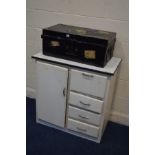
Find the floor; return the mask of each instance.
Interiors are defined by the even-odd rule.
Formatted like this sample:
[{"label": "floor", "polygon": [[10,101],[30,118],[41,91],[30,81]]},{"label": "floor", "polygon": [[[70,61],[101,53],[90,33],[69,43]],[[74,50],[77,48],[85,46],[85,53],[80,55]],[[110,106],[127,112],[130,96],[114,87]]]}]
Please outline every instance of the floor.
[{"label": "floor", "polygon": [[26,145],[27,155],[128,155],[129,153],[129,128],[126,126],[121,125],[111,122],[109,122],[100,144],[83,139],[63,132],[55,129],[38,124],[36,124],[35,119],[35,101],[34,99],[26,98],[26,104],[27,102],[26,111],[26,115],[27,113],[26,120],[26,140]]}]

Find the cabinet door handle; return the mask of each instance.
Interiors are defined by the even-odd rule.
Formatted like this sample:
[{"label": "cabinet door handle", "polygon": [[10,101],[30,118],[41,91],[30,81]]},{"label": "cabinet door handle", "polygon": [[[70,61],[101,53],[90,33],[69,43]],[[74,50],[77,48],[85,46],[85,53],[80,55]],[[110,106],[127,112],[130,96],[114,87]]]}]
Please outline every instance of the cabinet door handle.
[{"label": "cabinet door handle", "polygon": [[66,89],[64,87],[63,91],[63,95],[66,96]]},{"label": "cabinet door handle", "polygon": [[76,127],[77,129],[83,132],[84,132],[88,131],[85,129],[81,129],[83,128]]},{"label": "cabinet door handle", "polygon": [[83,73],[82,74],[83,76],[89,78],[93,78],[94,76],[89,74]]},{"label": "cabinet door handle", "polygon": [[90,104],[89,103],[85,103],[81,101],[80,102],[81,104],[86,106],[90,106]]},{"label": "cabinet door handle", "polygon": [[84,116],[78,115],[80,118],[85,119],[89,119],[89,118]]}]

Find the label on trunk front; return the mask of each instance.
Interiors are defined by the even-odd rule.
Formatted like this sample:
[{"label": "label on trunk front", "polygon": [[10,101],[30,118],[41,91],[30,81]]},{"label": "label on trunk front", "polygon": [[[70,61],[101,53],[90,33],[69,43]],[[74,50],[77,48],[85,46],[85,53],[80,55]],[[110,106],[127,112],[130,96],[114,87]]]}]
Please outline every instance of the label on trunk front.
[{"label": "label on trunk front", "polygon": [[96,59],[96,51],[94,50],[85,50],[84,53],[84,57],[87,59]]},{"label": "label on trunk front", "polygon": [[59,47],[60,46],[60,42],[58,41],[51,41],[50,44],[52,47]]}]

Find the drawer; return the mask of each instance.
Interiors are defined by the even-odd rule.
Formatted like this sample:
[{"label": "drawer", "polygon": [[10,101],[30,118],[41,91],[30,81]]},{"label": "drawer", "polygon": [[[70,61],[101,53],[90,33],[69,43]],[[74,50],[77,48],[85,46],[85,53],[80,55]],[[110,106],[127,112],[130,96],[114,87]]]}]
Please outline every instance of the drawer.
[{"label": "drawer", "polygon": [[90,112],[77,108],[70,106],[69,105],[68,116],[72,118],[77,119],[84,122],[90,123],[95,125],[99,125],[100,123],[100,121],[101,115],[92,113],[93,112]]},{"label": "drawer", "polygon": [[98,100],[87,96],[72,92],[70,92],[69,99],[69,101],[68,101],[70,105],[73,105],[81,108],[84,109],[92,111],[99,113],[101,113],[103,104],[103,101]]},{"label": "drawer", "polygon": [[75,70],[71,70],[70,73],[70,90],[72,90],[83,93],[98,97],[103,98],[104,98],[104,96],[106,89],[107,77],[105,76],[103,76],[95,74],[79,71]]},{"label": "drawer", "polygon": [[67,128],[71,130],[73,130],[80,133],[84,134],[94,137],[98,138],[96,137],[98,137],[99,127],[95,127],[95,126],[80,122],[81,121],[77,121],[72,119],[68,119],[68,121]]}]

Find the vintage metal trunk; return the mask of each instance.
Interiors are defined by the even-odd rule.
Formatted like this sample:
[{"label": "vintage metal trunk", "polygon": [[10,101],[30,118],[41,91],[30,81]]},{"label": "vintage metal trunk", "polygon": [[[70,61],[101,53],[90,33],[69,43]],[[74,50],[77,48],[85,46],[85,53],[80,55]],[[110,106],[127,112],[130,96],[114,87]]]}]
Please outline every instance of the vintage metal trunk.
[{"label": "vintage metal trunk", "polygon": [[43,40],[43,54],[45,55],[52,56],[64,59],[68,59],[70,60],[88,64],[100,67],[104,67],[109,60],[110,60],[113,55],[113,52],[116,39],[116,33],[114,32],[110,32],[101,30],[97,30],[85,28],[66,25],[60,24],[59,24],[46,28],[44,28],[41,36]]}]

